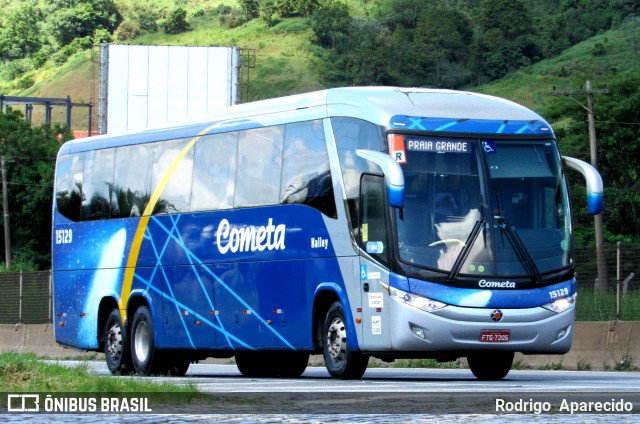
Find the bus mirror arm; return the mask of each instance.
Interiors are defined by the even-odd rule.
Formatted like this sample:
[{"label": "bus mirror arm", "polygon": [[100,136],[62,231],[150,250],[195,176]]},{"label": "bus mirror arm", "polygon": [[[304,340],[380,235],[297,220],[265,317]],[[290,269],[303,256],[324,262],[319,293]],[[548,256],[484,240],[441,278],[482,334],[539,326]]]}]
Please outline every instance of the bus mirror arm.
[{"label": "bus mirror arm", "polygon": [[581,173],[585,177],[587,193],[587,204],[589,215],[596,215],[602,212],[603,206],[603,192],[604,192],[602,179],[598,171],[592,166],[586,162],[572,157],[563,156],[563,161],[564,165]]},{"label": "bus mirror arm", "polygon": [[385,178],[386,187],[390,206],[396,208],[404,208],[404,177],[403,172],[399,164],[392,157],[385,153],[376,151],[359,149],[355,151],[357,155],[362,158],[376,164],[382,168]]}]

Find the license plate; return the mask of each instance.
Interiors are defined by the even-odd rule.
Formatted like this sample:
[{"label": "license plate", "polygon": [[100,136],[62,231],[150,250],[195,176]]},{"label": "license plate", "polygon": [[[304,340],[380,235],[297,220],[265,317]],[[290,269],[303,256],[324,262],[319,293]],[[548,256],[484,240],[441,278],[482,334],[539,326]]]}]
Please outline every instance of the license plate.
[{"label": "license plate", "polygon": [[511,331],[500,331],[488,330],[484,330],[480,332],[480,342],[493,343],[509,342],[511,337]]}]

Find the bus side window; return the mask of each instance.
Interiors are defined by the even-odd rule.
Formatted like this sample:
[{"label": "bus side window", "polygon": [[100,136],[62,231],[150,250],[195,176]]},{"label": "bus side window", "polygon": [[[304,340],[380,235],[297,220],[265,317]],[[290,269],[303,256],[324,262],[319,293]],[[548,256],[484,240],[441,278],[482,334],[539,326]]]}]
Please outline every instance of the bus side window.
[{"label": "bus side window", "polygon": [[[190,202],[193,171],[193,159],[194,153],[193,149],[189,149],[169,178],[160,198],[154,208],[152,214],[159,214],[185,212],[190,211]],[[152,176],[152,191],[157,189],[156,188],[169,171],[176,158],[186,146],[190,139],[178,139],[154,143],[153,171]]]},{"label": "bus side window", "polygon": [[62,156],[58,162],[56,170],[56,203],[58,212],[62,215],[71,220],[76,222],[80,220],[80,211],[82,199],[82,184],[84,168],[84,153]]},{"label": "bus side window", "polygon": [[358,148],[377,151],[384,151],[383,137],[380,128],[374,124],[360,119],[345,117],[333,117],[331,121],[333,129],[346,193],[347,211],[350,224],[356,238],[360,226],[358,222],[359,211],[360,177],[365,172],[380,172],[379,167],[371,162],[357,156],[355,152]]},{"label": "bus side window", "polygon": [[360,244],[362,249],[385,265],[389,262],[389,247],[387,229],[387,209],[384,195],[385,191],[384,181],[383,177],[368,174],[364,174],[361,183],[361,207]]},{"label": "bus side window", "polygon": [[81,219],[85,221],[91,220],[110,219],[112,206],[111,188],[113,184],[115,149],[104,149],[85,153],[84,174],[82,189],[82,196]]},{"label": "bus side window", "polygon": [[112,210],[112,218],[121,218],[141,216],[145,209],[150,198],[151,184],[151,170],[153,154],[153,144],[143,144],[139,145],[125,146],[116,148],[115,159],[117,166],[115,170],[114,178],[113,193],[117,207]]},{"label": "bus side window", "polygon": [[234,200],[234,207],[244,207],[270,205],[279,205],[279,197],[282,162],[282,153],[284,133],[284,126],[272,126],[241,131],[239,135],[238,157],[236,179],[236,188]]},{"label": "bus side window", "polygon": [[329,217],[336,217],[336,207],[334,198],[333,187],[322,121],[300,122],[286,125],[285,132],[282,174],[282,178],[280,190],[280,203],[285,204],[298,203],[307,205],[316,208]]},{"label": "bus side window", "polygon": [[191,211],[198,211],[228,209],[233,207],[237,161],[238,132],[232,132],[204,136],[195,146],[194,169],[191,202]]}]

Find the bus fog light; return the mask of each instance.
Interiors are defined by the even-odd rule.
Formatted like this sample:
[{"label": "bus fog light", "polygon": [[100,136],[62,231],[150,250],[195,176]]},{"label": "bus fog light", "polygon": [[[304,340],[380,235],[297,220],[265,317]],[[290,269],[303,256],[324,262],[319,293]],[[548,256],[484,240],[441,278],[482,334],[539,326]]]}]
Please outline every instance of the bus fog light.
[{"label": "bus fog light", "polygon": [[558,332],[556,340],[559,340],[563,338],[569,333],[570,329],[571,326],[567,326],[559,331]]},{"label": "bus fog light", "polygon": [[554,312],[559,313],[566,311],[574,307],[576,299],[576,294],[574,293],[573,295],[555,300],[554,302],[543,305],[543,307],[549,310]]},{"label": "bus fog light", "polygon": [[410,324],[410,328],[413,333],[413,334],[422,339],[425,339],[426,341],[426,329],[423,328],[415,325],[414,324]]}]

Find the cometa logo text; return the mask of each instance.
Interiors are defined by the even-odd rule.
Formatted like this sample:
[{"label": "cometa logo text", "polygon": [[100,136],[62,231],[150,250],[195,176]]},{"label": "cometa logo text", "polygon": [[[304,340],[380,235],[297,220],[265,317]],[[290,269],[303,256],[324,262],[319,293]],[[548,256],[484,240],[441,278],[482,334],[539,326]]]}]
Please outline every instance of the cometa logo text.
[{"label": "cometa logo text", "polygon": [[251,252],[269,250],[285,250],[285,240],[286,226],[282,224],[275,226],[273,224],[273,219],[269,218],[267,225],[263,226],[232,227],[227,219],[223,219],[218,226],[216,240],[218,249],[221,254],[225,254],[230,251],[233,253],[242,252]]},{"label": "cometa logo text", "polygon": [[484,288],[515,288],[516,286],[515,282],[508,281],[488,281],[483,279],[478,282],[479,287]]}]

